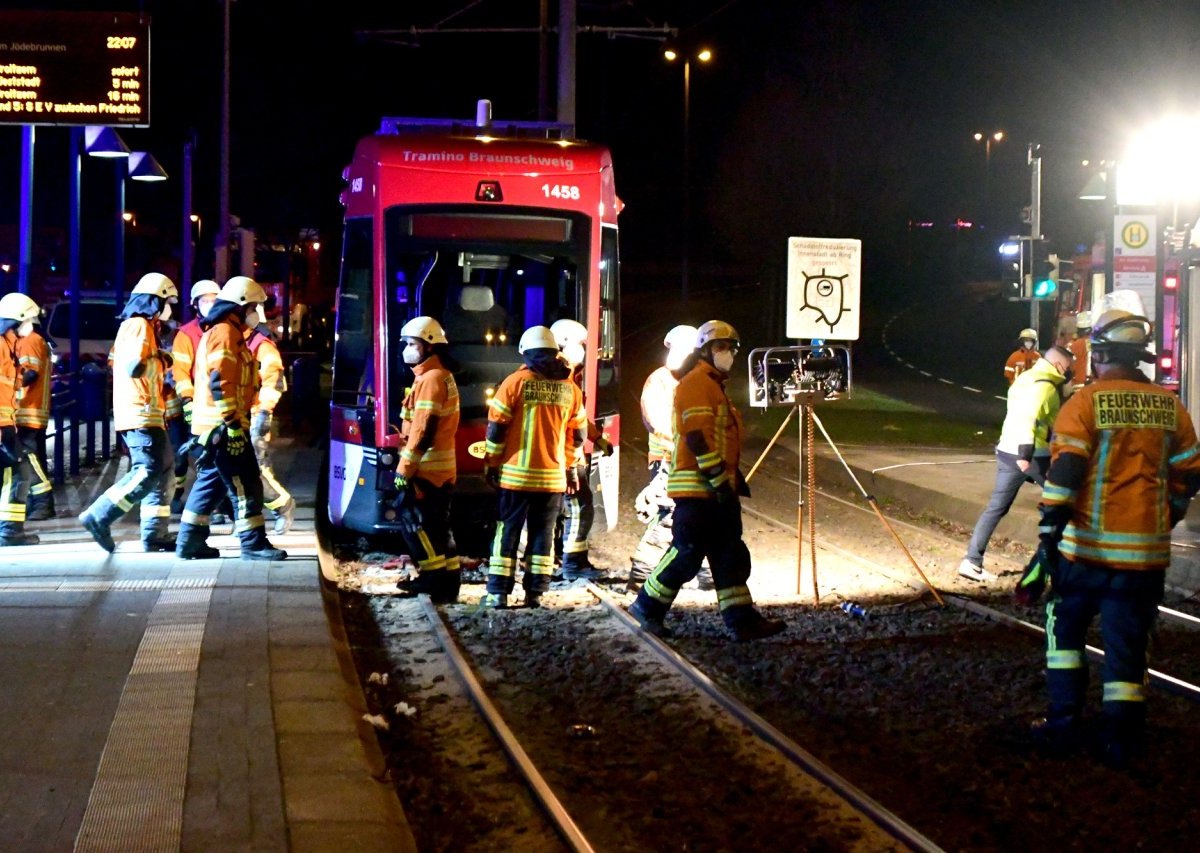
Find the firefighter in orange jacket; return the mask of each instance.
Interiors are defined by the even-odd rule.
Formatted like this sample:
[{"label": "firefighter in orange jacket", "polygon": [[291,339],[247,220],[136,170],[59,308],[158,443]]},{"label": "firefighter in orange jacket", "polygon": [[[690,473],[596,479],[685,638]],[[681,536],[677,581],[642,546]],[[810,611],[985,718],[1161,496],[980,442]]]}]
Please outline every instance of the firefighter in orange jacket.
[{"label": "firefighter in orange jacket", "polygon": [[178,294],[175,284],[163,274],[149,272],[138,282],[121,314],[122,322],[112,349],[114,426],[129,452],[130,470],[77,518],[100,546],[111,553],[117,547],[111,533],[111,525],[140,501],[141,539],[145,551],[172,551],[175,543],[169,536],[169,497],[173,476],[173,460],[165,429],[164,376],[171,363],[170,355],[160,347],[158,336],[159,323],[168,319]]},{"label": "firefighter in orange jacket", "polygon": [[1170,530],[1183,518],[1193,495],[1200,489],[1200,447],[1189,414],[1175,395],[1147,380],[1138,368],[1139,361],[1151,361],[1149,321],[1124,310],[1109,310],[1096,319],[1090,336],[1094,380],[1076,392],[1063,406],[1055,422],[1052,458],[1041,502],[1040,546],[1017,586],[1017,600],[1029,605],[1038,599],[1048,577],[1053,589],[1046,611],[1048,714],[1033,727],[1040,743],[1058,754],[1079,746],[1088,675],[1085,645],[1091,620],[1099,613],[1105,648],[1101,758],[1113,767],[1126,767],[1141,751],[1145,720],[1145,694],[1148,638],[1163,598],[1165,574],[1171,558]]},{"label": "firefighter in orange jacket", "polygon": [[38,544],[39,538],[34,534],[25,533],[26,498],[29,476],[29,462],[21,450],[17,434],[16,417],[17,393],[20,381],[16,349],[20,334],[29,334],[35,320],[40,316],[40,309],[34,301],[24,294],[10,293],[0,298],[0,467],[2,471],[0,486],[0,547]]},{"label": "firefighter in orange jacket", "polygon": [[55,517],[53,485],[47,473],[46,436],[51,407],[52,369],[50,349],[46,339],[35,324],[26,335],[18,337],[16,349],[18,359],[21,387],[15,418],[18,439],[29,465],[32,476],[26,504],[26,520],[43,520]]},{"label": "firefighter in orange jacket", "polygon": [[698,330],[695,353],[685,362],[674,399],[674,445],[667,492],[675,502],[672,545],[646,581],[629,610],[645,631],[661,636],[673,635],[663,622],[682,585],[696,577],[703,559],[708,557],[716,587],[719,609],[727,627],[739,641],[766,638],[785,630],[783,621],[765,619],[755,608],[747,584],[751,569],[750,553],[743,540],[739,497],[750,494],[738,468],[742,435],[741,416],[728,397],[724,387],[740,345],[736,330],[726,322],[715,320],[704,323]]},{"label": "firefighter in orange jacket", "polygon": [[[675,373],[693,352],[698,331],[693,325],[679,325],[672,328],[662,341],[667,350],[665,363],[650,374],[644,383],[640,401],[643,422],[648,432],[648,464],[651,482],[636,496],[635,507],[639,520],[647,525],[631,559],[631,568],[626,590],[636,593],[667,550],[670,545],[674,503],[667,493],[668,468],[674,446],[673,403],[675,390],[679,381]],[[703,565],[697,577],[697,584],[702,591],[715,589],[709,568]]]},{"label": "firefighter in orange jacket", "polygon": [[408,552],[415,555],[420,574],[414,579],[401,581],[397,587],[409,594],[427,593],[436,604],[457,602],[461,576],[459,562],[450,540],[450,503],[456,479],[455,437],[460,419],[460,398],[452,370],[458,367],[447,352],[448,342],[442,326],[431,317],[421,316],[409,320],[400,330],[404,362],[414,373],[413,386],[407,391],[401,407],[403,447],[400,452],[394,484],[398,493],[394,504]]},{"label": "firefighter in orange jacket", "polygon": [[[561,522],[562,577],[565,581],[601,579],[605,574],[590,564],[589,540],[595,517],[594,496],[590,483],[591,455],[585,454],[582,442],[576,449],[575,457],[570,463],[577,468],[579,485],[575,492],[564,495]],[[582,394],[583,382],[583,371],[588,333],[586,327],[577,321],[569,319],[559,319],[550,328],[556,343],[572,372],[572,380],[581,390],[581,406],[586,402]],[[585,409],[583,416],[586,426],[586,439],[605,456],[611,456],[616,450],[595,423],[586,418]]]},{"label": "firefighter in orange jacket", "polygon": [[213,305],[200,324],[205,331],[196,351],[194,396],[191,429],[203,451],[197,462],[197,479],[189,493],[181,521],[175,553],[183,559],[207,559],[219,557],[219,551],[207,545],[211,514],[224,496],[229,496],[235,515],[234,529],[240,541],[242,560],[286,560],[286,552],[272,546],[267,537],[262,510],[262,486],[258,465],[248,438],[252,406],[258,389],[258,372],[245,340],[245,314],[267,298],[261,286],[246,276],[234,276],[221,289]]},{"label": "firefighter in orange jacket", "polygon": [[521,533],[528,523],[528,568],[524,580],[527,606],[536,607],[543,592],[549,587],[554,565],[554,527],[561,508],[563,492],[573,492],[579,487],[579,470],[572,463],[584,438],[586,425],[580,388],[571,380],[571,370],[562,356],[550,328],[535,325],[524,332],[517,348],[526,364],[503,381],[489,402],[485,457],[485,479],[499,490],[497,522],[483,607],[505,608],[515,583],[514,576]]},{"label": "firefighter in orange jacket", "polygon": [[1008,357],[1004,369],[1004,374],[1008,384],[1012,385],[1018,375],[1033,366],[1041,356],[1037,348],[1038,340],[1037,331],[1031,328],[1025,328],[1018,335],[1018,348]]},{"label": "firefighter in orange jacket", "polygon": [[169,418],[168,429],[175,454],[175,468],[176,484],[171,503],[171,513],[176,516],[182,513],[188,466],[189,454],[179,452],[180,448],[189,439],[194,395],[194,365],[195,353],[203,333],[200,322],[214,303],[221,287],[214,281],[201,279],[193,284],[189,296],[193,317],[179,327],[173,339],[172,348],[173,363],[171,370],[175,395],[182,414],[182,420]]},{"label": "firefighter in orange jacket", "polygon": [[1091,327],[1090,311],[1083,310],[1076,315],[1076,337],[1069,343],[1069,348],[1074,358],[1075,367],[1070,385],[1071,392],[1077,390],[1088,382],[1091,376],[1089,342]]},{"label": "firefighter in orange jacket", "polygon": [[292,496],[280,482],[271,464],[269,448],[273,435],[273,413],[287,387],[282,357],[263,315],[262,306],[258,305],[252,310],[248,309],[246,317],[248,347],[257,364],[259,387],[257,397],[252,408],[250,435],[261,474],[265,508],[275,513],[274,533],[281,536],[289,531],[294,520],[295,502]]}]

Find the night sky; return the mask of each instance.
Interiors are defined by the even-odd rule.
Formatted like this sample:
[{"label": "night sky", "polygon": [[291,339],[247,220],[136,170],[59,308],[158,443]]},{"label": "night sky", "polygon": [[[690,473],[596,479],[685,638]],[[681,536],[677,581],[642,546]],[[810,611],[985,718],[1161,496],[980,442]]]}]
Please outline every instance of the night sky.
[{"label": "night sky", "polygon": [[[579,3],[581,26],[677,26],[683,43],[710,45],[718,57],[710,66],[693,65],[691,115],[694,257],[700,282],[707,262],[744,268],[750,277],[783,263],[787,235],[862,237],[868,276],[863,292],[903,264],[910,220],[933,221],[939,232],[959,217],[988,227],[969,236],[979,258],[989,258],[999,237],[1020,230],[1019,211],[1028,196],[1027,142],[1041,142],[1044,156],[1044,230],[1063,250],[1090,239],[1101,213],[1074,198],[1087,177],[1079,160],[1115,156],[1127,132],[1169,109],[1195,109],[1200,68],[1200,3],[1068,3],[967,0],[898,3],[627,0]],[[415,3],[237,0],[233,9],[233,130],[231,210],[260,232],[283,234],[314,226],[337,246],[340,176],[357,138],[376,129],[380,115],[471,117],[478,97],[491,98],[497,118],[537,119],[537,43],[534,35],[423,35],[413,47],[355,34],[381,28],[534,26],[537,0],[425,0]],[[662,60],[658,41],[582,33],[578,43],[577,122],[580,136],[612,146],[619,193],[627,205],[621,221],[624,259],[629,268],[678,258],[682,136],[682,73]],[[169,0],[141,3],[56,3],[61,10],[147,11],[152,17],[151,129],[121,131],[132,147],[149,150],[177,177],[186,132],[198,133],[195,207],[211,224],[217,204],[222,5],[216,0]],[[39,225],[65,225],[64,203],[54,194],[63,176],[65,129],[39,128]],[[15,222],[20,137],[15,126],[0,126],[0,226]],[[174,230],[181,209],[179,180],[131,191],[130,207]],[[993,147],[984,209],[984,150],[971,134],[1003,128],[1009,138]],[[962,277],[989,277],[985,268],[957,270]],[[44,8],[45,3],[9,2],[11,8]],[[85,197],[97,182],[86,166]]]}]

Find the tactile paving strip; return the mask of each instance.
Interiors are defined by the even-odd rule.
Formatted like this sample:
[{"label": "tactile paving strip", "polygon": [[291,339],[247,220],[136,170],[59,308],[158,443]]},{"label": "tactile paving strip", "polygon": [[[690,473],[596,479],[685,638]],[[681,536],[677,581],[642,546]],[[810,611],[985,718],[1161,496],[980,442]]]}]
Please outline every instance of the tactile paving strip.
[{"label": "tactile paving strip", "polygon": [[168,578],[162,585],[167,588],[175,580],[187,580],[200,589],[164,589],[149,616],[149,623],[134,659],[107,740],[75,846],[76,851],[174,851],[179,849],[193,712],[200,651],[216,574],[203,577],[189,571],[186,578]]}]

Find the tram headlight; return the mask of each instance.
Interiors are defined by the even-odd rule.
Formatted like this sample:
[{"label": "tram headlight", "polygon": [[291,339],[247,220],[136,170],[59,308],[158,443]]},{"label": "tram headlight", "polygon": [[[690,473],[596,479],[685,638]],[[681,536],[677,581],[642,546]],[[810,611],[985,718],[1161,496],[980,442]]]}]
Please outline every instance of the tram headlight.
[{"label": "tram headlight", "polygon": [[397,461],[396,455],[390,452],[386,451],[379,455],[379,461],[381,466],[389,468],[393,467]]}]

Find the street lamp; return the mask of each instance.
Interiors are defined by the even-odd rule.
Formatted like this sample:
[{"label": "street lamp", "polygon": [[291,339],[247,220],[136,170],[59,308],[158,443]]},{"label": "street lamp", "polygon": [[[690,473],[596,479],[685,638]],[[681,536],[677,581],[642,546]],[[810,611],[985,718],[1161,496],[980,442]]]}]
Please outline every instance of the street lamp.
[{"label": "street lamp", "polygon": [[990,170],[990,155],[992,142],[1000,143],[1006,137],[1003,130],[997,130],[988,134],[978,131],[973,134],[973,138],[977,143],[982,142],[985,147],[985,167],[983,201],[983,210],[985,215],[989,204]]},{"label": "street lamp", "polygon": [[682,58],[683,68],[683,168],[682,191],[682,244],[681,267],[681,291],[682,301],[686,304],[689,297],[689,240],[690,218],[690,140],[689,136],[690,116],[690,67],[692,58],[703,65],[713,60],[713,52],[708,48],[700,48],[690,55],[683,55],[679,49],[669,47],[664,50],[663,56],[669,62],[676,62]]}]

